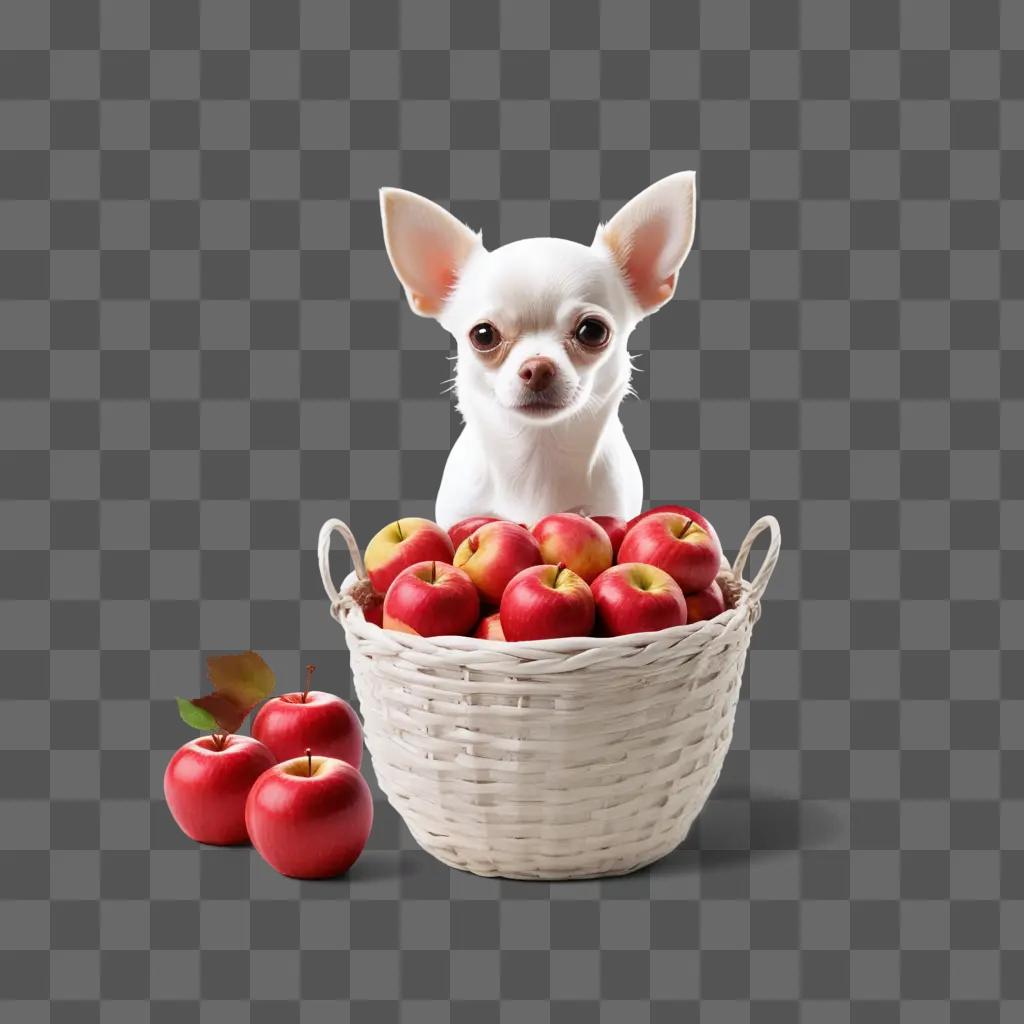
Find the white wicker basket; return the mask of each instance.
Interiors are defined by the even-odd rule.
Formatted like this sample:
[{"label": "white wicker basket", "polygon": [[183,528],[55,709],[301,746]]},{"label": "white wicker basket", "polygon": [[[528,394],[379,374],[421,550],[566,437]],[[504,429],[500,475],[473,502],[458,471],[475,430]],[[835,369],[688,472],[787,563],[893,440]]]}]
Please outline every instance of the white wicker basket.
[{"label": "white wicker basket", "polygon": [[[367,621],[348,591],[366,572],[352,532],[340,519],[325,522],[319,536],[319,566],[333,616],[345,629],[368,748],[379,784],[420,845],[447,865],[483,875],[527,879],[588,878],[628,873],[664,857],[683,840],[717,780],[731,740],[737,699],[752,628],[760,613],[760,600],[780,553],[778,521],[768,515],[752,525],[731,567],[725,561],[718,579],[732,606],[713,620],[651,633],[609,638],[579,638],[509,643],[462,637],[428,638],[384,630]],[[355,568],[338,591],[332,580],[328,561],[332,532],[344,536]],[[752,583],[741,578],[753,541],[766,529],[770,531],[769,551]]]}]

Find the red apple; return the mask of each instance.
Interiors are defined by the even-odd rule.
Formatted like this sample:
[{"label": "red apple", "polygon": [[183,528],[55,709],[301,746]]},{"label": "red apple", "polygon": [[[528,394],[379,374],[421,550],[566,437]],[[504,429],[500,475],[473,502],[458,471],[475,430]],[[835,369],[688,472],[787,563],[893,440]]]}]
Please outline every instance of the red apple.
[{"label": "red apple", "polygon": [[481,639],[504,641],[505,637],[501,626],[500,617],[500,613],[496,612],[481,619],[473,635],[475,637]]},{"label": "red apple", "polygon": [[500,609],[500,622],[505,638],[510,641],[533,640],[587,636],[593,628],[595,619],[594,599],[586,582],[577,574],[563,564],[534,566],[522,570],[508,585],[502,598]]},{"label": "red apple", "polygon": [[346,761],[308,754],[274,766],[259,779],[250,792],[245,806],[245,819],[253,844],[262,857],[277,871],[290,877],[310,879],[332,877],[346,871],[360,855],[370,833],[373,817],[373,802],[369,787],[356,768]]},{"label": "red apple", "polygon": [[443,562],[427,561],[411,566],[401,572],[390,587],[385,598],[383,615],[385,628],[424,636],[467,635],[474,627],[479,617],[479,597],[473,582],[465,571]]},{"label": "red apple", "polygon": [[252,723],[252,735],[269,749],[278,763],[301,755],[309,748],[321,752],[323,756],[344,760],[358,769],[361,765],[363,745],[361,726],[358,716],[348,703],[335,694],[309,689],[314,666],[308,668],[304,691],[284,694],[270,699],[261,708]]},{"label": "red apple", "polygon": [[696,520],[677,513],[665,512],[648,515],[629,530],[620,548],[619,556],[620,562],[641,562],[658,567],[669,573],[685,593],[702,590],[713,582],[721,567],[722,552],[716,537],[703,528]]},{"label": "red apple", "polygon": [[485,524],[502,521],[496,517],[486,516],[472,516],[459,521],[448,529],[448,533],[454,548],[457,549],[468,536]]},{"label": "red apple", "polygon": [[166,802],[175,821],[185,834],[197,842],[215,845],[235,845],[249,842],[245,819],[245,803],[250,790],[258,778],[275,764],[274,756],[265,745],[252,737],[229,734],[198,736],[180,747],[170,760],[164,774],[163,785]]},{"label": "red apple", "polygon": [[547,516],[534,525],[532,531],[539,544],[543,562],[551,564],[562,563],[588,583],[611,565],[613,560],[611,540],[603,528],[592,519],[573,513],[560,513]]},{"label": "red apple", "polygon": [[383,596],[379,600],[362,608],[364,619],[368,622],[383,628]]},{"label": "red apple", "polygon": [[437,561],[451,563],[454,553],[454,549],[448,534],[435,523],[421,518],[404,518],[390,524],[377,533],[367,546],[364,559],[370,581],[377,592],[385,595],[390,585],[400,572],[409,566],[424,561]]},{"label": "red apple", "polygon": [[667,504],[655,507],[632,518],[626,525],[626,533],[641,521],[652,515],[667,512],[671,512],[686,516],[694,521],[718,541],[717,533],[711,523],[697,511],[680,505]]},{"label": "red apple", "polygon": [[591,517],[594,522],[599,524],[607,534],[612,546],[613,561],[617,556],[619,549],[627,531],[627,524],[625,520],[615,516],[596,515]]},{"label": "red apple", "polygon": [[619,564],[608,569],[597,578],[592,585],[598,623],[603,635],[616,636],[652,631],[687,624],[687,604],[681,589],[668,573],[651,565],[633,562]]},{"label": "red apple", "polygon": [[726,602],[720,586],[716,580],[703,590],[685,595],[688,615],[687,620],[690,624],[714,618],[726,609]]},{"label": "red apple", "polygon": [[482,526],[464,539],[456,551],[453,564],[466,572],[477,588],[483,603],[498,606],[507,583],[524,568],[539,564],[543,561],[538,543],[531,533],[514,522],[495,521]]},{"label": "red apple", "polygon": [[378,626],[382,626],[383,604],[384,596],[375,589],[369,578],[356,581],[350,591],[350,595],[361,610],[365,620]]}]

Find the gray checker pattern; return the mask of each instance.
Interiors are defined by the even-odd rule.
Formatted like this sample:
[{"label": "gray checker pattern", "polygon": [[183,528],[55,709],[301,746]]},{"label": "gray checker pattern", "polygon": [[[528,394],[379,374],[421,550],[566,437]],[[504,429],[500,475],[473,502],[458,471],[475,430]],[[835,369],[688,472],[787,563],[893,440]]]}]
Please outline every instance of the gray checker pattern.
[{"label": "gray checker pattern", "polygon": [[[336,1024],[632,1024],[813,1022],[817,1024],[1006,1024],[1024,1019],[1024,18],[1018,0],[651,1],[291,0],[2,0],[0,29],[0,1012],[4,1024]],[[656,177],[691,166],[699,171],[698,239],[675,300],[637,333],[639,397],[622,410],[653,500],[698,500],[733,552],[750,520],[770,511],[781,520],[786,546],[756,635],[732,755],[694,835],[662,864],[625,880],[549,885],[486,880],[447,870],[419,851],[383,800],[368,851],[346,879],[313,885],[279,878],[250,850],[198,849],[175,830],[161,797],[161,771],[185,736],[170,698],[198,691],[204,654],[253,646],[269,656],[286,690],[316,660],[321,685],[352,695],[342,635],[329,618],[311,550],[321,520],[339,514],[364,538],[399,514],[428,514],[456,423],[440,382],[449,376],[449,339],[406,309],[383,252],[375,190],[396,183],[446,203],[492,244],[549,232],[588,242],[596,222]]]}]

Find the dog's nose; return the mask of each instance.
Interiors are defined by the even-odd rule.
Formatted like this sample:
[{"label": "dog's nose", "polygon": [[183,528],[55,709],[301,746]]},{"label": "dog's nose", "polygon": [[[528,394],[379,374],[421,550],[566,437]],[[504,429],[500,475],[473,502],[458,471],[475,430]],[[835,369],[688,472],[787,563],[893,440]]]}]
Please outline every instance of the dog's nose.
[{"label": "dog's nose", "polygon": [[524,361],[519,369],[519,376],[529,390],[539,392],[545,389],[556,375],[556,366],[551,359],[544,357],[534,357]]}]

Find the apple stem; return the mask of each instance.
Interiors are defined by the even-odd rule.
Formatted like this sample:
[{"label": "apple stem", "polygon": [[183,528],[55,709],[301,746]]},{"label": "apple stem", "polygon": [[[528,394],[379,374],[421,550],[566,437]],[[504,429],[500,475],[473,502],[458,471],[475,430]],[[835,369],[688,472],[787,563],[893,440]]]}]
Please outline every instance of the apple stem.
[{"label": "apple stem", "polygon": [[431,578],[430,582],[435,584],[436,580],[436,561],[431,561]]},{"label": "apple stem", "polygon": [[688,518],[687,518],[681,531],[679,535],[680,538],[684,537],[690,528],[693,524],[693,520]]},{"label": "apple stem", "polygon": [[303,703],[307,702],[310,687],[313,674],[316,670],[316,665],[312,664],[308,664],[306,667],[306,674],[303,692],[302,693],[302,701]]},{"label": "apple stem", "polygon": [[226,744],[228,736],[226,732],[222,731],[218,731],[213,733],[214,742],[217,750],[223,750]]},{"label": "apple stem", "polygon": [[308,777],[311,777],[312,773],[311,756],[311,748],[307,748],[305,752],[307,757],[308,767]]},{"label": "apple stem", "polygon": [[401,521],[400,519],[396,521],[395,525],[398,534],[399,540],[405,540],[404,535],[401,526]]},{"label": "apple stem", "polygon": [[560,561],[556,566],[556,574],[552,582],[553,586],[557,585],[558,580],[560,575],[564,570],[566,568],[565,563]]}]

